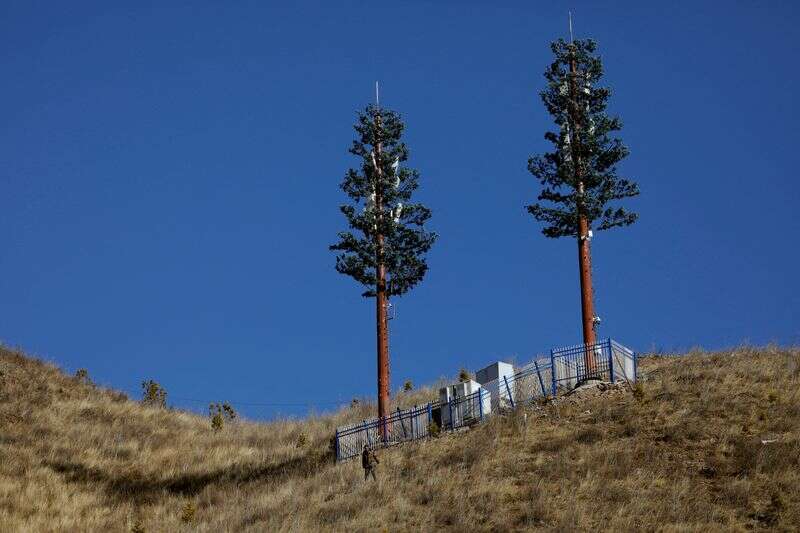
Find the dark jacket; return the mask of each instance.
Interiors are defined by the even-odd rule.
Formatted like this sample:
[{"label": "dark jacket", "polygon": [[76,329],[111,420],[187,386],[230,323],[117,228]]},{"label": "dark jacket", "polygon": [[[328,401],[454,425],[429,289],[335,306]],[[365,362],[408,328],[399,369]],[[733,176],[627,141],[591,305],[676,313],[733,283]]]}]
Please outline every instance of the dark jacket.
[{"label": "dark jacket", "polygon": [[362,452],[361,456],[362,460],[362,467],[365,469],[370,469],[374,467],[378,462],[377,458],[373,452],[365,448]]}]

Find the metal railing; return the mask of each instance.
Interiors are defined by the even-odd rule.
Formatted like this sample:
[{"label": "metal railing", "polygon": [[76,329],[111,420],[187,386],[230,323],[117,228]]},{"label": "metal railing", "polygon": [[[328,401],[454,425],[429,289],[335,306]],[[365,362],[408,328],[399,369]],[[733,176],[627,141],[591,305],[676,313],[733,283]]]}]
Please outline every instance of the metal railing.
[{"label": "metal railing", "polygon": [[[358,456],[366,444],[371,449],[391,446],[410,441],[428,438],[433,425],[443,431],[450,431],[479,423],[492,414],[509,410],[571,389],[590,379],[600,379],[613,382],[622,381],[629,383],[635,382],[637,371],[637,354],[614,340],[607,339],[590,345],[579,345],[551,350],[550,360],[536,359],[525,365],[512,375],[500,377],[484,384],[475,392],[466,396],[453,398],[447,403],[434,402],[404,410],[399,409],[382,420],[375,418],[341,427],[336,430],[335,443],[336,460],[340,461]],[[435,410],[439,416],[434,419]]]},{"label": "metal railing", "polygon": [[584,382],[595,379],[615,382],[621,380],[628,382],[635,381],[636,371],[636,353],[611,339],[607,339],[593,344],[577,345],[551,350],[551,364],[553,371],[551,375],[551,394],[556,395],[559,391],[572,389]]},{"label": "metal railing", "polygon": [[428,433],[432,419],[432,403],[427,405],[404,410],[399,410],[381,420],[377,418],[349,425],[337,429],[335,437],[336,455],[338,461],[359,455],[365,444],[371,448],[391,446],[404,442],[428,437]]},{"label": "metal railing", "polygon": [[482,387],[475,392],[465,396],[452,398],[448,403],[436,403],[441,413],[441,429],[446,430],[452,430],[473,425],[482,421],[484,417],[489,415],[490,411],[490,392]]},{"label": "metal railing", "polygon": [[514,409],[517,405],[525,404],[550,395],[551,371],[551,362],[543,360],[533,360],[511,376],[503,376],[481,385],[491,394],[491,413],[500,412],[507,409]]},{"label": "metal railing", "polygon": [[611,347],[613,370],[612,381],[617,381],[622,380],[629,384],[636,381],[638,370],[638,359],[635,352],[613,340],[609,339],[609,343]]}]

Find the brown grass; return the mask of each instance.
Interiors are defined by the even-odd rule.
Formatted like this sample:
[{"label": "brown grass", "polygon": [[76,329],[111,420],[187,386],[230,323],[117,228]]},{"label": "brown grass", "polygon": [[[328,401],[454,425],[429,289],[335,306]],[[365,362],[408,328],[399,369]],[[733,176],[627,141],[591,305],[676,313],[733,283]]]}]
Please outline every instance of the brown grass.
[{"label": "brown grass", "polygon": [[[9,349],[0,349],[0,531],[425,531],[434,529],[504,531],[541,529],[564,531],[580,529],[685,531],[771,529],[790,531],[800,529],[800,351],[768,347],[713,354],[696,353],[680,359],[650,357],[641,364],[646,377],[634,394],[605,394],[584,402],[534,407],[507,417],[496,417],[474,430],[379,452],[378,483],[365,483],[357,460],[334,466],[329,455],[329,440],[336,425],[369,416],[371,406],[362,403],[329,416],[264,424],[236,421],[215,434],[207,418],[177,411],[146,407]],[[412,390],[400,403],[423,403],[433,392]]]}]

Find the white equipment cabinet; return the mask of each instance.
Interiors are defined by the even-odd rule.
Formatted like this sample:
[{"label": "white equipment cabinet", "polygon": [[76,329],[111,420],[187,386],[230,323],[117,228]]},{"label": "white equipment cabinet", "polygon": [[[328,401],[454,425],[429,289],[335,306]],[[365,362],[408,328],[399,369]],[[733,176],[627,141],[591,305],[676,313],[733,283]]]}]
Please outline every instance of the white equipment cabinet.
[{"label": "white equipment cabinet", "polygon": [[504,408],[509,408],[513,406],[514,390],[514,375],[515,373],[513,365],[509,363],[498,361],[476,372],[476,379],[481,386],[489,391],[491,396],[491,406],[493,410]]}]

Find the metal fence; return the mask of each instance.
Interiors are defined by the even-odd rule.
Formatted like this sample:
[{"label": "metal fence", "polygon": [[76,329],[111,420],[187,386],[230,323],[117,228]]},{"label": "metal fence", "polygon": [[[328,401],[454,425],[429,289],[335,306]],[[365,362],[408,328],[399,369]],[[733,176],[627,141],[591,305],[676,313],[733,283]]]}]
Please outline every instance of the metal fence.
[{"label": "metal fence", "polygon": [[610,338],[591,345],[579,345],[551,350],[550,359],[535,359],[522,367],[512,375],[500,377],[484,384],[475,392],[466,396],[453,398],[447,403],[435,402],[405,410],[398,410],[382,420],[376,418],[338,428],[335,435],[336,460],[343,460],[358,456],[365,445],[372,448],[393,446],[404,442],[427,438],[433,425],[444,432],[479,423],[492,414],[506,411],[569,390],[590,379],[632,382],[636,380],[637,366],[636,353]]},{"label": "metal fence", "polygon": [[502,376],[492,381],[483,384],[482,387],[490,393],[492,413],[501,412],[507,409],[513,409],[519,405],[532,402],[539,398],[545,397],[551,393],[550,384],[552,380],[551,362],[543,360],[533,360],[511,376]]},{"label": "metal fence", "polygon": [[578,345],[552,350],[551,355],[551,362],[555,370],[552,379],[552,394],[556,394],[562,390],[571,390],[578,384],[590,379],[601,379],[610,380],[613,373],[611,366],[611,358],[609,345],[605,340],[599,343],[584,345]]},{"label": "metal fence", "polygon": [[612,355],[613,370],[612,381],[617,381],[622,380],[629,384],[636,381],[638,369],[638,361],[637,354],[632,350],[609,338],[609,342]]},{"label": "metal fence", "polygon": [[428,437],[428,433],[432,419],[432,403],[427,405],[406,410],[399,410],[382,420],[377,418],[346,426],[337,429],[335,437],[336,455],[337,460],[347,459],[359,455],[365,444],[371,448],[390,446],[404,442]]},{"label": "metal fence", "polygon": [[628,382],[635,381],[636,371],[636,357],[633,351],[610,339],[591,344],[572,346],[551,350],[551,365],[553,369],[551,377],[551,394],[556,395],[560,391],[570,390],[587,380],[596,379],[614,382],[621,380]]},{"label": "metal fence", "polygon": [[441,424],[440,425],[442,430],[454,430],[459,428],[473,425],[482,421],[484,417],[489,415],[490,411],[490,401],[491,397],[489,391],[481,387],[475,392],[465,396],[453,398],[448,403],[437,403],[436,406],[440,411]]}]

